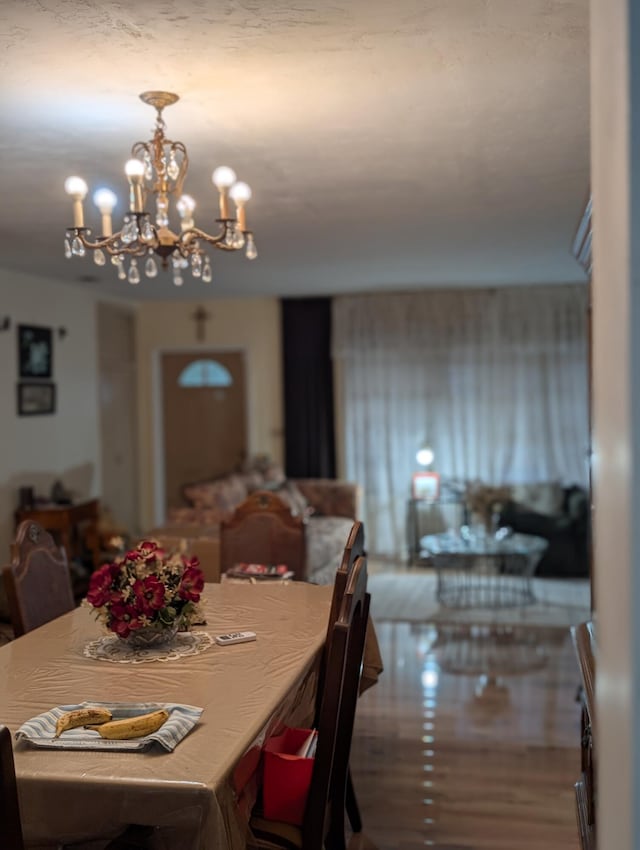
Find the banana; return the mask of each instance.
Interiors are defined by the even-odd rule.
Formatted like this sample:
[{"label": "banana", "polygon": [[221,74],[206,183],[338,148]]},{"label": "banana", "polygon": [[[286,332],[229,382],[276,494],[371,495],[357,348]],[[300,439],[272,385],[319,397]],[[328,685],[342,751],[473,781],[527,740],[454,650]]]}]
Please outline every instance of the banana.
[{"label": "banana", "polygon": [[108,709],[95,707],[87,707],[66,712],[59,717],[56,724],[55,738],[59,737],[64,731],[86,725],[87,723],[100,724],[112,720],[112,713]]},{"label": "banana", "polygon": [[88,725],[84,728],[96,731],[104,738],[118,740],[131,739],[146,736],[158,730],[169,717],[169,712],[163,708],[153,712],[128,718],[119,719],[97,725]]}]

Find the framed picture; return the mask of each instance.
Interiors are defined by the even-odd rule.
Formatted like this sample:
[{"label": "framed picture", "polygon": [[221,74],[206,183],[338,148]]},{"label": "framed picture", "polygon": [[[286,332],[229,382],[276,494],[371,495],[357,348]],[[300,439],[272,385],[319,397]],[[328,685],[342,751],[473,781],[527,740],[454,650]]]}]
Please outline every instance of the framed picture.
[{"label": "framed picture", "polygon": [[55,413],[55,384],[51,382],[38,382],[24,381],[17,384],[17,411],[19,416],[43,415]]},{"label": "framed picture", "polygon": [[43,327],[23,325],[18,325],[18,354],[19,378],[52,378],[52,329]]},{"label": "framed picture", "polygon": [[415,472],[412,477],[412,498],[427,501],[435,501],[439,498],[440,486],[440,475],[435,472]]}]

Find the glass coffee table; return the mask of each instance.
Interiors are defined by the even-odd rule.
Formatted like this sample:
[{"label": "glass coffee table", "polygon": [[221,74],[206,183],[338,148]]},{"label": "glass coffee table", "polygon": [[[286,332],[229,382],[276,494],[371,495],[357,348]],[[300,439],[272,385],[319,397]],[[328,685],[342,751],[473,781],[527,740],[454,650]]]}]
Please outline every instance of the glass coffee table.
[{"label": "glass coffee table", "polygon": [[548,545],[545,539],[531,535],[516,534],[494,535],[486,534],[464,527],[460,531],[424,536],[420,541],[422,551],[435,567],[437,575],[437,599],[443,605],[454,608],[494,608],[532,605],[536,600],[531,580],[537,565]]}]

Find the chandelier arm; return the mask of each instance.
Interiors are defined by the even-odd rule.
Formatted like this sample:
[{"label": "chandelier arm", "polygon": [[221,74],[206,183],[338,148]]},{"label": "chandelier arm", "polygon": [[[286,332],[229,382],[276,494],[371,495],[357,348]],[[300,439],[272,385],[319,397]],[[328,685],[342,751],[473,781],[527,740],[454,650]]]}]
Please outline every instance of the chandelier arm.
[{"label": "chandelier arm", "polygon": [[118,246],[110,245],[105,246],[105,249],[110,256],[124,255],[143,256],[148,253],[149,248],[155,251],[156,243],[138,243],[140,244],[127,246],[123,245]]},{"label": "chandelier arm", "polygon": [[122,233],[117,233],[107,237],[99,238],[92,242],[85,234],[91,232],[86,228],[67,228],[67,236],[79,238],[84,247],[92,250],[103,249],[111,256],[122,254],[142,255],[148,252],[148,248],[155,249],[159,243],[157,237],[152,241],[130,245],[126,245],[119,241]]},{"label": "chandelier arm", "polygon": [[226,222],[223,222],[222,228],[219,234],[214,236],[210,235],[196,227],[190,228],[182,232],[177,240],[180,248],[187,248],[190,242],[196,239],[200,239],[222,250],[238,250],[228,245],[224,242],[228,228]]}]

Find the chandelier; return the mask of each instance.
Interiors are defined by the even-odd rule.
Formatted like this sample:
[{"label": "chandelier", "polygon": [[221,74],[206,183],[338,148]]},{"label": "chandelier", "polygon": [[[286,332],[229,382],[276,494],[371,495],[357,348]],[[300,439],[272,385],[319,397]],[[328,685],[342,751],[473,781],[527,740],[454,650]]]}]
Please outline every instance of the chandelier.
[{"label": "chandelier", "polygon": [[[195,200],[182,192],[189,161],[184,143],[167,139],[162,114],[164,108],[178,101],[178,95],[160,90],[141,93],[140,99],[157,110],[154,138],[146,142],[136,142],[132,148],[132,158],[124,165],[129,184],[129,207],[120,230],[114,234],[111,215],[118,199],[110,189],[100,188],[93,194],[93,200],[101,215],[101,235],[91,239],[91,229],[85,227],[82,203],[88,192],[88,184],[79,176],[68,177],[65,183],[65,191],[72,198],[74,225],[66,229],[65,254],[66,258],[83,257],[90,250],[97,266],[106,265],[108,255],[120,279],[139,284],[142,270],[147,277],[154,278],[158,273],[158,262],[163,269],[172,269],[174,285],[180,286],[184,283],[183,273],[189,268],[193,277],[209,283],[212,279],[211,261],[204,249],[205,244],[228,252],[244,249],[248,259],[256,259],[257,253],[254,238],[246,223],[246,204],[251,198],[251,189],[245,182],[236,182],[236,175],[230,167],[220,166],[213,171],[212,180],[219,193],[218,233],[210,234],[194,225]],[[180,233],[175,233],[169,228],[170,196],[175,198],[175,209],[180,219]],[[145,203],[151,195],[155,200],[155,217],[153,221]],[[235,203],[235,217],[229,214],[229,200]]]}]

